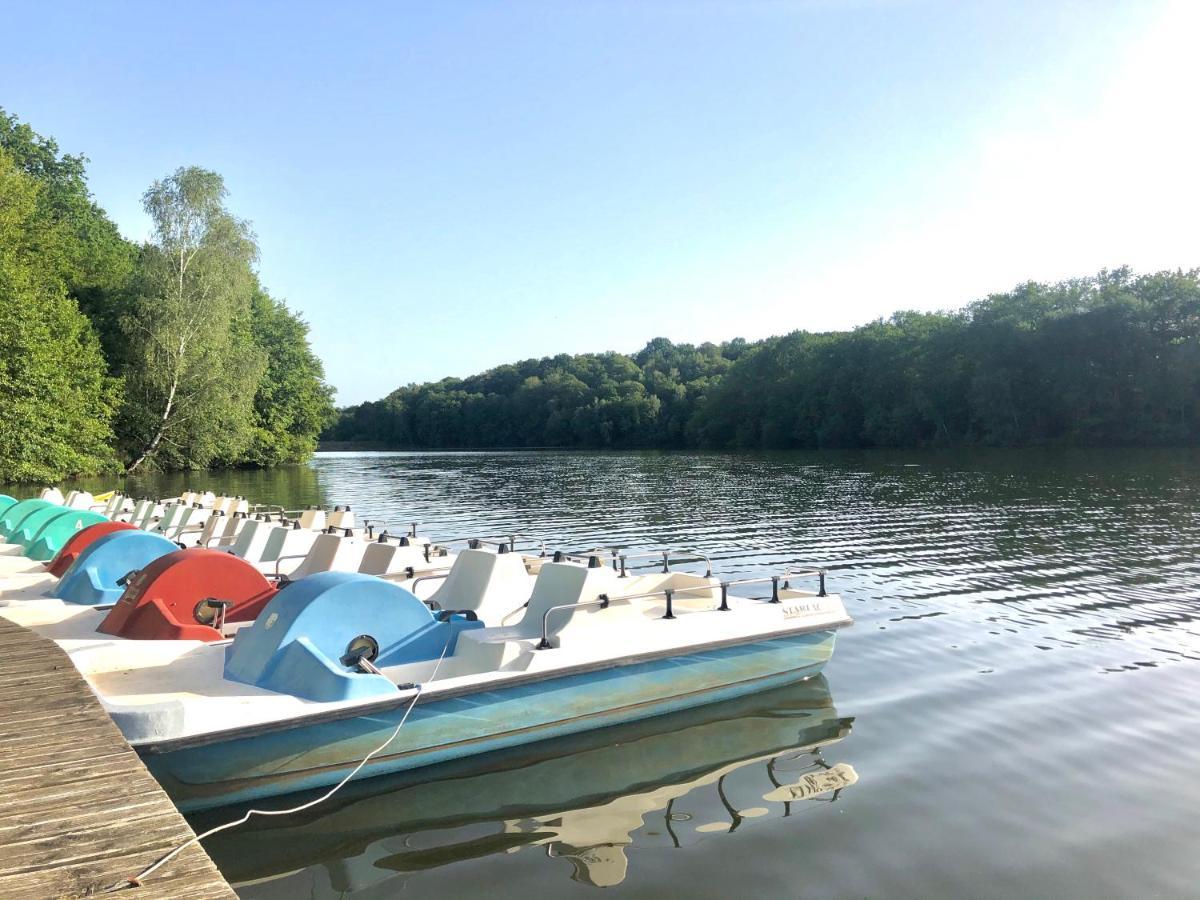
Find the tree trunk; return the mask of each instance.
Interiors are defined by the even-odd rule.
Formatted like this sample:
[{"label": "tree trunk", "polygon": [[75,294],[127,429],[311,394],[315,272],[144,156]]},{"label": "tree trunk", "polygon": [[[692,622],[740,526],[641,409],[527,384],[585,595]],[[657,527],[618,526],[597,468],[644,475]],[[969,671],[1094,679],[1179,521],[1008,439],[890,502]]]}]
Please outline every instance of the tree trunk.
[{"label": "tree trunk", "polygon": [[177,367],[158,428],[154,436],[138,457],[131,462],[125,469],[127,474],[134,472],[157,448],[163,437],[168,426],[179,382],[179,371]]}]

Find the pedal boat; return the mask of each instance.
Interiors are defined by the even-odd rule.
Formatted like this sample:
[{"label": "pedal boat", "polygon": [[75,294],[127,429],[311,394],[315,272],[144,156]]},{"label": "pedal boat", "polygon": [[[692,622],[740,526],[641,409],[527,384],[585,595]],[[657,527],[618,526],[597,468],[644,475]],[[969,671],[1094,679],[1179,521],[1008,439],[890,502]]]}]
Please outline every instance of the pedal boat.
[{"label": "pedal boat", "polygon": [[[327,571],[356,571],[392,580],[415,591],[436,609],[444,606],[473,612],[482,620],[496,625],[528,599],[534,571],[544,559],[512,551],[516,539],[470,539],[468,548],[456,554],[413,534],[394,538],[382,533],[371,543],[330,533],[319,534],[298,568],[289,575],[264,576],[252,563],[230,553],[201,548],[179,549],[165,538],[135,529],[89,542],[62,578],[48,591],[0,589],[0,615],[51,639],[221,641],[252,622],[279,591],[309,575]],[[88,537],[86,530],[75,539],[82,544]]]},{"label": "pedal boat", "polygon": [[[431,609],[406,588],[359,573],[321,573],[293,583],[273,597],[253,624],[238,631],[230,642],[59,640],[117,724],[182,809],[200,809],[333,784],[345,777],[403,723],[392,742],[363,765],[362,776],[397,772],[725,700],[818,675],[832,655],[836,631],[852,623],[839,597],[825,592],[823,571],[732,581],[680,572],[625,575],[593,556],[585,563],[566,558],[542,564],[527,603],[515,624],[485,627],[473,613]],[[736,597],[730,589],[749,584],[770,585],[767,597]],[[797,590],[791,581],[808,576],[818,579],[817,590]]]}]

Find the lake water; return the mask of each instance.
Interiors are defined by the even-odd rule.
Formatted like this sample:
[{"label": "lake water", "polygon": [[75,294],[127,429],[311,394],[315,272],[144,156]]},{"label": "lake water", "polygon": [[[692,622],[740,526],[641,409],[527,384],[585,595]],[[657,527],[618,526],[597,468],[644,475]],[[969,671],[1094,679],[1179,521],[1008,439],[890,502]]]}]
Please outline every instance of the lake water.
[{"label": "lake water", "polygon": [[[287,505],[346,503],[376,523],[419,521],[435,539],[521,531],[569,549],[611,543],[706,550],[726,575],[767,574],[791,564],[823,564],[854,617],[821,680],[685,714],[399,778],[358,783],[306,816],[248,826],[209,841],[207,848],[243,897],[267,899],[487,895],[491,897],[596,896],[600,887],[626,895],[865,897],[1196,896],[1200,872],[1200,453],[1189,451],[1023,452],[729,455],[540,453],[320,454],[309,467],[254,473],[216,473],[141,480],[141,491],[208,486]],[[196,819],[197,828],[224,820],[221,811]]]}]

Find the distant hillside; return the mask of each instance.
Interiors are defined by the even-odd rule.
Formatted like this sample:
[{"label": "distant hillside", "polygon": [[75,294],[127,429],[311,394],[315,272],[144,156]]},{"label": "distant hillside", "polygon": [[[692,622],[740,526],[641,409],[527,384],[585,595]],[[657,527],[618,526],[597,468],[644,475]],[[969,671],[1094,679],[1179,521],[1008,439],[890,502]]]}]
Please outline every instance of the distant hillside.
[{"label": "distant hillside", "polygon": [[565,355],[504,365],[472,377],[401,387],[381,400],[345,408],[323,441],[378,441],[390,447],[782,448],[1069,444],[1082,445],[1189,444],[1200,442],[1200,270],[1137,275],[1120,269],[1053,285],[1028,283],[949,313],[902,312],[850,331],[817,334],[800,331],[750,344],[739,339],[718,345],[677,345],[659,337],[631,357],[617,353]]}]

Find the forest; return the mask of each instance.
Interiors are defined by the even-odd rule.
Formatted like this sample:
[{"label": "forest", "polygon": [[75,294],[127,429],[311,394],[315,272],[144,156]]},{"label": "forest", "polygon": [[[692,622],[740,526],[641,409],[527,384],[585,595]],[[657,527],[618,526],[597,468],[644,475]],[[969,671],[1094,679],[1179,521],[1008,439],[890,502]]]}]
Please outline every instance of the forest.
[{"label": "forest", "polygon": [[824,333],[800,331],[755,342],[740,340],[695,346],[656,338],[635,354],[603,353],[524,360],[469,377],[401,387],[382,399],[343,409],[322,440],[366,443],[397,448],[694,448],[741,449],[1073,445],[1077,446],[1188,445],[1200,442],[1200,270],[1137,274],[1121,268],[1056,284],[1027,283],[950,312],[902,312],[848,331]]},{"label": "forest", "polygon": [[67,476],[148,469],[191,469],[222,466],[267,466],[304,460],[313,452],[320,431],[334,418],[332,391],[308,342],[308,326],[280,300],[271,296],[256,274],[257,248],[251,226],[226,209],[227,190],[218,173],[186,166],[150,184],[142,199],[154,236],[141,244],[125,239],[88,190],[84,156],[61,153],[56,143],[0,108],[0,482],[51,482]]}]

